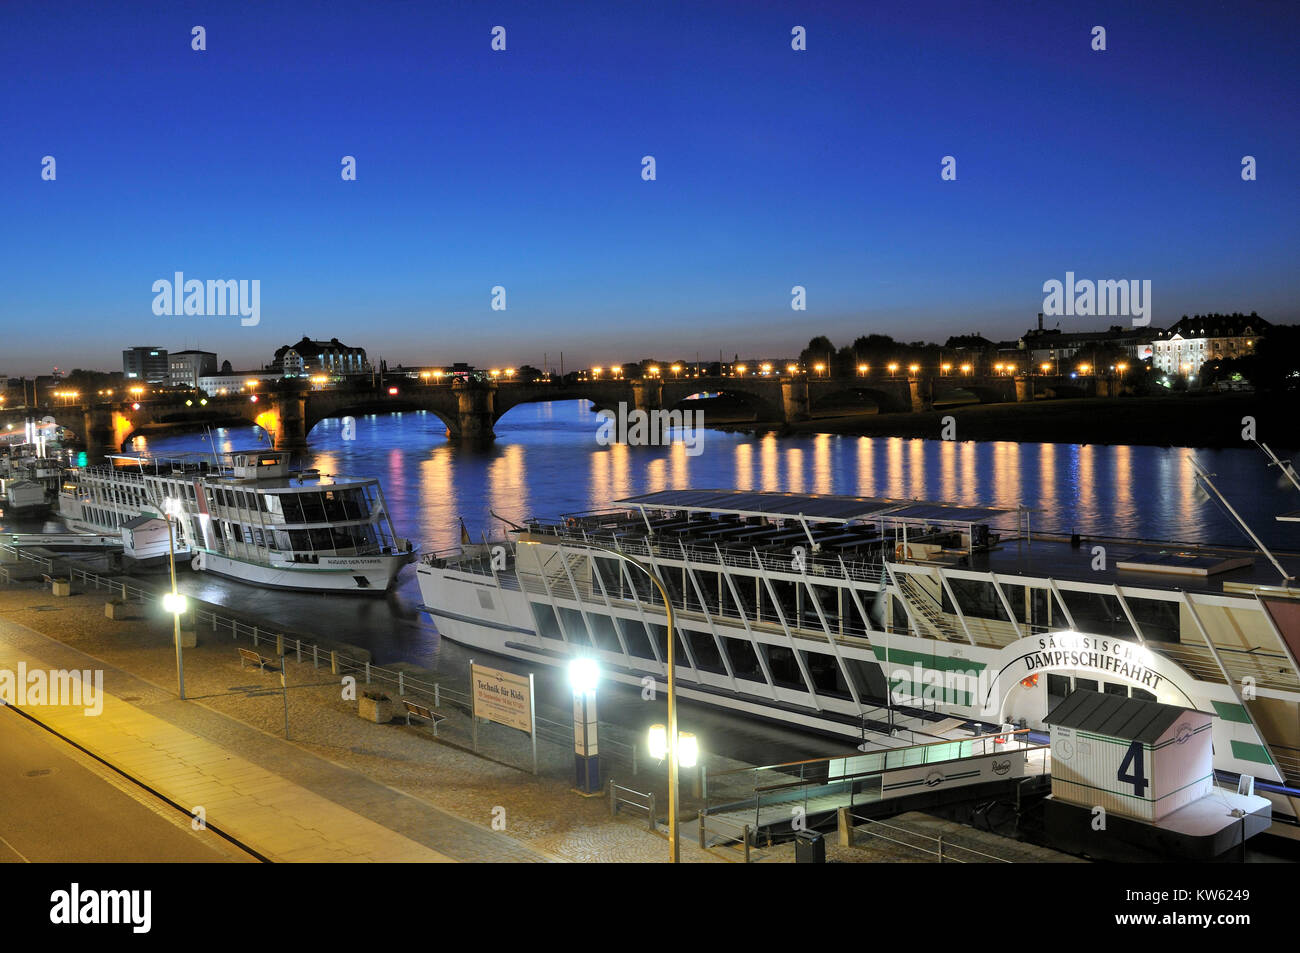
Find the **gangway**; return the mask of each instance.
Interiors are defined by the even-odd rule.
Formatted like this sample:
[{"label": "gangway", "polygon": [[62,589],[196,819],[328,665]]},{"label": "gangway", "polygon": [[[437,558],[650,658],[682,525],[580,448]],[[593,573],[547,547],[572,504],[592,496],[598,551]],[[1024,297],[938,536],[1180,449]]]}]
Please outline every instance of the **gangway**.
[{"label": "gangway", "polygon": [[123,542],[120,536],[97,534],[67,533],[30,533],[28,534],[6,534],[5,538],[7,547],[16,548],[35,546],[44,546],[56,549],[79,548],[96,548],[123,547]]},{"label": "gangway", "polygon": [[855,755],[826,757],[753,768],[744,768],[709,776],[701,825],[706,832],[748,827],[753,833],[790,824],[798,816],[806,822],[838,810],[923,793],[1005,781],[1009,782],[1050,774],[1050,746],[1033,742],[1025,729],[968,738],[918,744]]}]

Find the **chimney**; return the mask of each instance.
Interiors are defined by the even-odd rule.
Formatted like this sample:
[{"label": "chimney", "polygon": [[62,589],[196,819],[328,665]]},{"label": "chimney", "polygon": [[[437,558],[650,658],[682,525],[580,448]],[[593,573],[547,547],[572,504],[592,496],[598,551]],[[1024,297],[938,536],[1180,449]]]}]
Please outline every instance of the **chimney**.
[{"label": "chimney", "polygon": [[1043,313],[1038,313],[1037,318],[1037,327],[1040,332],[1043,330]]}]

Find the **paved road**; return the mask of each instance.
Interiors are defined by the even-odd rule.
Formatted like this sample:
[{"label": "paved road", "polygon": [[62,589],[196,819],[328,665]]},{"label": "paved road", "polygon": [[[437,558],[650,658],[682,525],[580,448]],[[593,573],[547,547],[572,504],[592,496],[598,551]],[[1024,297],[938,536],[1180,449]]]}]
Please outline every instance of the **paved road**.
[{"label": "paved road", "polygon": [[186,817],[12,710],[0,706],[0,863],[31,862],[228,862],[252,859],[210,832],[193,832]]}]

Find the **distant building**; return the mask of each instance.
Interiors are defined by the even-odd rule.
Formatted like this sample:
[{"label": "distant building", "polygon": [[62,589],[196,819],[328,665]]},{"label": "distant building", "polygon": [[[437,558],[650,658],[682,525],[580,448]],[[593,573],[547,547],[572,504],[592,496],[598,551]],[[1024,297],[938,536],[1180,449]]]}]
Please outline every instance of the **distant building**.
[{"label": "distant building", "polygon": [[282,346],[275,351],[271,369],[279,371],[283,377],[310,376],[314,374],[339,375],[370,374],[372,369],[363,348],[346,346],[336,338],[326,341],[317,341],[305,337],[295,344]]},{"label": "distant building", "polygon": [[281,380],[280,373],[273,371],[251,371],[239,373],[223,373],[199,377],[197,387],[211,396],[222,396],[261,390],[269,384]]},{"label": "distant building", "polygon": [[1198,374],[1202,365],[1206,360],[1242,357],[1255,352],[1261,339],[1272,325],[1256,314],[1244,315],[1238,313],[1231,315],[1216,314],[1184,316],[1170,328],[1155,335],[1153,342],[1153,367],[1166,374]]},{"label": "distant building", "polygon": [[170,353],[168,357],[169,373],[169,382],[174,386],[199,387],[199,378],[217,374],[217,353],[197,350],[185,350]]},{"label": "distant building", "polygon": [[1027,354],[1031,368],[1047,362],[1056,365],[1069,361],[1077,356],[1086,357],[1089,351],[1112,348],[1122,350],[1136,363],[1152,356],[1151,344],[1155,335],[1160,333],[1158,329],[1146,327],[1136,328],[1114,325],[1104,330],[1065,332],[1058,329],[1043,329],[1041,315],[1039,315],[1038,328],[1027,331],[1017,342],[1017,347],[1022,354]]},{"label": "distant building", "polygon": [[169,379],[168,351],[162,348],[150,347],[133,347],[123,350],[123,374],[128,381],[148,383],[167,383]]}]

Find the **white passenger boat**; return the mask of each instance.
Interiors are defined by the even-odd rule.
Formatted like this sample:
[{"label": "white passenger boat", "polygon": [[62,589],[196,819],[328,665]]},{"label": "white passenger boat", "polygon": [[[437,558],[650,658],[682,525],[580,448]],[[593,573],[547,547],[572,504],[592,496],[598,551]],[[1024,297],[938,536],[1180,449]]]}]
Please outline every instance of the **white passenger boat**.
[{"label": "white passenger boat", "polygon": [[173,458],[111,455],[108,465],[68,470],[59,495],[59,514],[71,530],[98,534],[139,533],[150,517],[175,516],[175,552],[191,559],[192,568],[264,587],[328,591],[383,593],[393,585],[402,566],[414,560],[417,551],[410,541],[395,534],[378,479],[322,476],[314,471],[291,471],[288,453],[273,451],[230,452],[216,464],[196,453]]},{"label": "white passenger boat", "polygon": [[1293,581],[1300,556],[1265,554],[1245,549],[1032,532],[1025,511],[881,499],[719,490],[670,490],[623,499],[615,509],[553,521],[530,520],[507,539],[425,557],[417,568],[424,606],[445,638],[532,664],[561,665],[576,655],[596,657],[609,678],[629,684],[666,676],[666,614],[648,576],[619,555],[634,558],[661,578],[671,594],[679,636],[675,658],[680,696],[757,716],[886,745],[949,738],[1011,724],[1045,732],[1044,716],[1077,687],[1213,712],[1214,768],[1226,775],[1250,775],[1274,802],[1275,831],[1294,823],[1300,803],[1300,594]]}]

